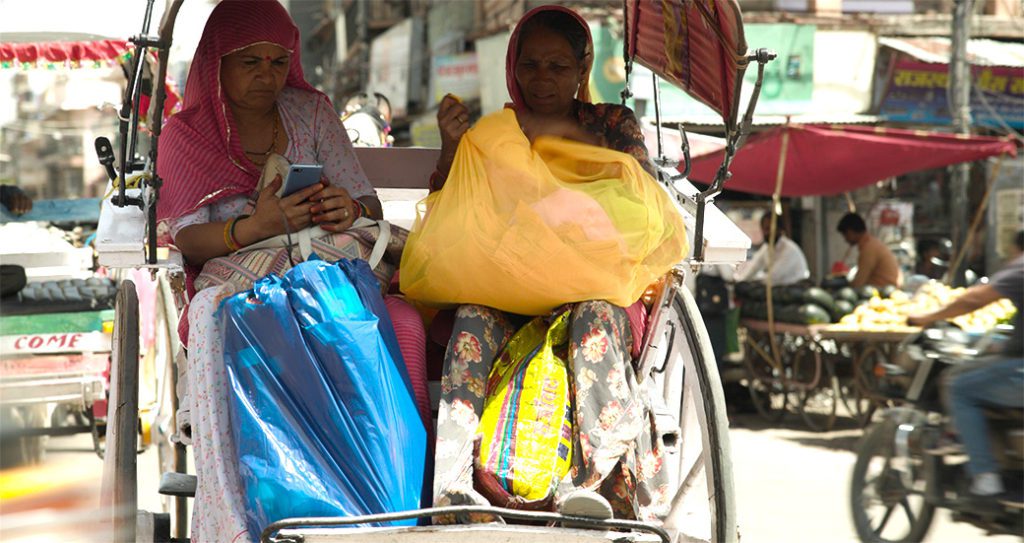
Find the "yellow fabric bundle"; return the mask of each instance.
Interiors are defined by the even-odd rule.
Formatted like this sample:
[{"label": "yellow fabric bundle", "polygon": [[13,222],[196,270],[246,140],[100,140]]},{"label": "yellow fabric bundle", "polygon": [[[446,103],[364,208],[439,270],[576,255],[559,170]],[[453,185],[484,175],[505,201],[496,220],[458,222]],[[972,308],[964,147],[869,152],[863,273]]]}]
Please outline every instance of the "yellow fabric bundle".
[{"label": "yellow fabric bundle", "polygon": [[542,315],[565,303],[596,299],[626,307],[636,301],[648,286],[686,256],[687,244],[682,218],[667,195],[631,155],[557,138],[539,137],[532,146],[519,128],[514,111],[504,110],[481,119],[461,140],[450,175],[443,189],[430,195],[421,205],[401,261],[401,290],[411,298],[437,305],[475,303],[519,314]]}]

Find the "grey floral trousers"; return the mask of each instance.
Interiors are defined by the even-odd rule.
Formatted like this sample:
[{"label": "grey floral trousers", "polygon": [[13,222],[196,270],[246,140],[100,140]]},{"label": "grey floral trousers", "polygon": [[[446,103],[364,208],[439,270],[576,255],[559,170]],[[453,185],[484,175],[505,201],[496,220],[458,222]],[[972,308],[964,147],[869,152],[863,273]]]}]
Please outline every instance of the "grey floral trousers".
[{"label": "grey floral trousers", "polygon": [[[653,413],[646,389],[638,386],[630,356],[632,337],[626,312],[623,308],[601,301],[575,303],[570,319],[569,361],[574,402],[573,457],[570,472],[556,488],[555,501],[578,488],[600,492],[612,505],[616,518],[650,521],[666,516],[671,495],[663,465],[663,446],[655,430]],[[457,505],[487,505],[487,500],[473,489],[474,444],[486,394],[486,385],[492,365],[517,328],[514,322],[523,319],[488,307],[465,304],[457,309],[453,333],[445,357],[435,457],[434,506]],[[485,517],[473,517],[474,521],[489,520]]]}]

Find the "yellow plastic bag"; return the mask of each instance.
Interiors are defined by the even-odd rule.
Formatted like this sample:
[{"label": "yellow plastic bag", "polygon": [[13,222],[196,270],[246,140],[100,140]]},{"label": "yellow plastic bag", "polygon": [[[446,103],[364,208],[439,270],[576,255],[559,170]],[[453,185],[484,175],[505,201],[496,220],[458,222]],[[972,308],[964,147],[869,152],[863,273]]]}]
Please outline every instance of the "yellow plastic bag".
[{"label": "yellow plastic bag", "polygon": [[551,137],[538,138],[533,147],[520,130],[513,110],[505,110],[485,117],[463,137],[445,188],[430,195],[421,205],[401,259],[401,289],[408,297],[436,305],[475,303],[519,314],[542,315],[565,303],[596,299],[626,307],[638,300],[647,286],[684,258],[688,247],[681,215],[654,179],[629,154]]},{"label": "yellow plastic bag", "polygon": [[488,379],[486,400],[478,429],[481,436],[476,477],[478,490],[496,505],[523,507],[525,502],[543,503],[553,496],[554,488],[569,471],[572,452],[572,411],[569,389],[567,362],[569,311],[564,311],[549,324],[543,317],[534,318],[514,335],[493,366]]}]

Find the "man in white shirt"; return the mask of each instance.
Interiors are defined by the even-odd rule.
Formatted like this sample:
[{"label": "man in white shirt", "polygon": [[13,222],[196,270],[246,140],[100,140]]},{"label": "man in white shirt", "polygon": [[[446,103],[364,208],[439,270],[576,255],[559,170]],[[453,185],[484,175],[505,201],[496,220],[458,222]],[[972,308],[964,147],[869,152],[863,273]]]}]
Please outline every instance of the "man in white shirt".
[{"label": "man in white shirt", "polygon": [[[770,268],[772,285],[790,285],[809,278],[810,274],[806,259],[800,247],[785,235],[780,216],[777,221],[774,256]],[[751,260],[740,268],[735,277],[735,281],[739,282],[751,280],[764,280],[769,264],[769,248],[771,211],[763,213],[760,224],[765,241],[756,252]]]}]

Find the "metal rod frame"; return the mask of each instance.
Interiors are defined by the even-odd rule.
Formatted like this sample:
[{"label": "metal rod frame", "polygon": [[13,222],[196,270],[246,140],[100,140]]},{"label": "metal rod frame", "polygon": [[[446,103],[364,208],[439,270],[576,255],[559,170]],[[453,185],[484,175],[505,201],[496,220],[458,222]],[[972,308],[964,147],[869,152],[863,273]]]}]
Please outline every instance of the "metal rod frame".
[{"label": "metal rod frame", "polygon": [[350,526],[357,524],[381,523],[436,516],[466,514],[490,514],[501,518],[542,522],[568,523],[587,528],[611,530],[615,529],[649,533],[657,536],[665,543],[672,542],[668,532],[661,528],[636,521],[604,519],[564,515],[558,513],[517,510],[488,506],[447,506],[399,512],[346,517],[314,517],[285,519],[274,522],[265,528],[259,540],[263,543],[282,543],[292,538],[277,538],[278,532],[285,529]]},{"label": "metal rod frame", "polygon": [[[119,207],[136,206],[146,213],[147,233],[147,248],[146,263],[157,264],[157,244],[156,207],[162,182],[156,171],[158,140],[162,127],[166,91],[165,82],[173,21],[180,7],[180,2],[169,3],[166,18],[171,22],[166,33],[161,28],[161,35],[157,37],[149,36],[155,0],[147,0],[141,34],[130,39],[135,46],[130,75],[119,114],[119,151],[120,167],[114,182],[118,193],[111,198],[112,204]],[[141,102],[140,98],[147,56],[152,49],[158,52],[158,68],[152,83],[154,106],[150,123],[152,134],[148,160],[140,162],[136,159]],[[152,175],[142,180],[142,195],[138,197],[127,197],[126,179],[131,173],[146,169],[147,165],[152,169]]]},{"label": "metal rod frame", "polygon": [[[732,174],[728,171],[735,154],[745,142],[751,126],[753,114],[762,87],[765,65],[776,58],[776,52],[762,48],[757,50],[746,58],[747,62],[754,61],[758,63],[758,73],[754,88],[746,111],[742,120],[735,129],[727,135],[725,155],[712,183],[708,189],[695,195],[697,207],[693,254],[693,260],[697,263],[702,263],[704,259],[704,228],[706,204],[722,191],[725,183]],[[735,96],[735,112],[738,108],[740,94],[737,89]],[[742,84],[742,77],[737,77],[737,88]]]}]

